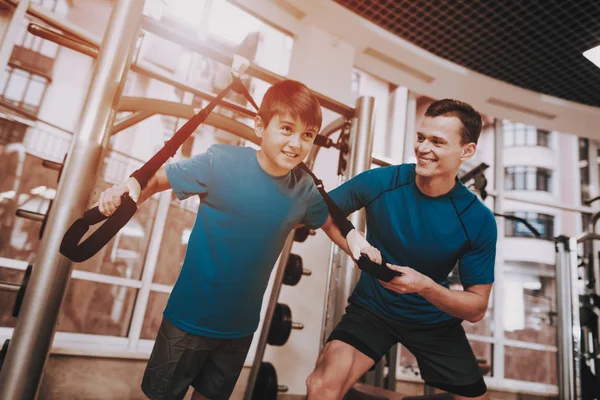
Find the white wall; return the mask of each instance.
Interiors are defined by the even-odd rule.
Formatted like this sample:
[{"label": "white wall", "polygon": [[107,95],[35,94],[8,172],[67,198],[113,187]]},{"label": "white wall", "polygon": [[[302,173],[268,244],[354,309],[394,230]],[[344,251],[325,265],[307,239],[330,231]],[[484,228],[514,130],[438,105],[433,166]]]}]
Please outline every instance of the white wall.
[{"label": "white wall", "polygon": [[523,238],[519,237],[513,238],[509,237],[504,240],[504,256],[506,262],[514,261],[523,262],[531,262],[542,263],[552,265],[555,263],[555,251],[553,241],[530,238]]}]

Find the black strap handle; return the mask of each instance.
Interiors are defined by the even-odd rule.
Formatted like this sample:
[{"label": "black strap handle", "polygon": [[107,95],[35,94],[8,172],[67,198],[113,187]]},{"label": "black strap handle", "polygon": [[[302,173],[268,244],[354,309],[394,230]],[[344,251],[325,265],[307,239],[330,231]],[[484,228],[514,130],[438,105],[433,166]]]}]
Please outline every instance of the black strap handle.
[{"label": "black strap handle", "polygon": [[[82,262],[88,260],[104,247],[133,216],[137,210],[137,205],[126,193],[122,198],[121,204],[110,217],[103,216],[97,207],[87,210],[82,217],[76,220],[69,228],[63,237],[59,252],[73,262]],[[206,119],[212,111],[230,90],[240,92],[250,100],[253,105],[254,103],[238,76],[233,76],[232,82],[223,90],[204,108],[183,125],[150,160],[130,175],[139,183],[141,189],[145,188],[148,182],[152,177],[169,158],[174,156],[176,152],[186,140]],[[97,230],[84,241],[80,242],[92,225],[95,225],[106,220]]]},{"label": "black strap handle", "polygon": [[[101,214],[97,206],[86,211],[83,216],[75,221],[66,232],[60,246],[60,253],[75,262],[82,262],[87,260],[97,253],[101,249],[117,234],[119,230],[129,222],[137,210],[137,205],[128,194],[124,194],[122,198],[121,204],[109,218]],[[105,220],[107,220],[97,230],[81,243],[79,243],[90,227]]]},{"label": "black strap handle", "polygon": [[[337,226],[344,237],[347,237],[348,233],[356,227],[348,220],[342,211],[325,190],[323,184],[303,162],[297,166],[310,175],[313,179],[319,192],[323,198],[327,206],[332,219]],[[400,276],[403,274],[387,267],[387,261],[382,257],[382,264],[374,263],[366,254],[362,254],[358,260],[354,260],[357,264],[360,270],[369,274],[382,281],[389,282],[396,276]]]}]

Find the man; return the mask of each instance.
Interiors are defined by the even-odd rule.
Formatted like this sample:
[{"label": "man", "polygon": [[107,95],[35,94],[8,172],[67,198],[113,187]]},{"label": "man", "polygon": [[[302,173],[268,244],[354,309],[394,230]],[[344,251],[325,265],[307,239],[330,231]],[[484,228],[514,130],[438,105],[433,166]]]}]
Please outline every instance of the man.
[{"label": "man", "polygon": [[[459,398],[487,399],[486,386],[473,353],[461,324],[462,320],[477,322],[485,316],[494,277],[497,228],[493,213],[468,189],[456,178],[461,163],[474,155],[482,126],[481,116],[469,105],[458,101],[445,99],[432,103],[427,110],[422,125],[417,132],[414,150],[418,162],[365,171],[333,191],[330,195],[347,215],[365,206],[367,218],[367,239],[389,262],[388,267],[403,274],[386,283],[363,273],[349,300],[345,315],[331,334],[307,383],[309,400],[341,399],[356,381],[387,353],[398,341],[416,356],[423,379],[427,384],[455,394]],[[463,291],[449,290],[448,276],[458,262]]]}]

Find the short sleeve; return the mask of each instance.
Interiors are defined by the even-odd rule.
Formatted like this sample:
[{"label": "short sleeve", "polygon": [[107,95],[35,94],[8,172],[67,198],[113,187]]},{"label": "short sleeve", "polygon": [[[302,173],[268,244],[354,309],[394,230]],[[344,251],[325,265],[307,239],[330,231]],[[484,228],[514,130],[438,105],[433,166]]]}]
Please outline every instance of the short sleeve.
[{"label": "short sleeve", "polygon": [[379,171],[373,170],[368,170],[345,182],[337,188],[329,192],[330,196],[346,216],[362,208],[367,205],[373,192],[373,182],[378,181],[374,176]]},{"label": "short sleeve", "polygon": [[459,259],[459,271],[460,279],[463,285],[488,284],[494,282],[494,271],[496,254],[497,228],[495,219],[490,212],[484,226],[478,238],[472,244],[472,248]]},{"label": "short sleeve", "polygon": [[323,226],[326,221],[329,214],[327,206],[324,200],[314,184],[312,184],[310,194],[309,201],[306,212],[303,219],[302,219],[301,223],[305,225],[310,229],[317,229]]},{"label": "short sleeve", "polygon": [[212,147],[204,153],[195,156],[189,159],[166,165],[166,171],[167,177],[172,188],[178,199],[183,200],[194,195],[203,195],[207,194],[210,183],[211,171],[213,162],[214,154]]}]

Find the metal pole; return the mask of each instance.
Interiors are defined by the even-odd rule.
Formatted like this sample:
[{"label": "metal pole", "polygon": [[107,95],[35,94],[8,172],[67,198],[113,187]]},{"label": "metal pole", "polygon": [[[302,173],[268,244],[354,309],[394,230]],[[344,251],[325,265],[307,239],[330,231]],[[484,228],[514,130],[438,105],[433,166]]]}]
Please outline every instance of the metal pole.
[{"label": "metal pole", "polygon": [[[361,97],[357,100],[356,111],[356,129],[350,140],[349,173],[352,178],[362,172],[370,169],[372,164],[372,153],[374,137],[374,127],[375,101],[373,97]],[[336,293],[335,310],[335,315],[336,323],[340,320],[347,305],[347,300],[356,285],[360,276],[360,272],[354,267],[354,263],[346,254],[341,254],[342,258],[346,260],[346,266],[345,270],[340,271],[341,279],[338,281],[339,289]],[[380,360],[376,365],[374,371],[367,372],[365,376],[365,383],[378,387],[383,387],[383,364]],[[366,214],[364,209],[350,215],[350,219],[354,226],[360,231],[365,232],[366,228]]]},{"label": "metal pole", "polygon": [[574,373],[572,325],[572,309],[571,302],[572,296],[571,292],[570,269],[569,238],[563,236],[556,238],[556,285],[557,307],[558,364],[559,380],[559,398],[562,400],[575,400],[574,385]]},{"label": "metal pole", "polygon": [[80,117],[77,134],[73,139],[55,201],[48,219],[48,229],[41,242],[21,311],[0,376],[0,399],[33,400],[42,376],[44,365],[50,349],[61,304],[64,297],[71,272],[71,263],[59,254],[60,241],[69,224],[82,213],[87,205],[95,180],[89,178],[96,175],[102,157],[103,147],[107,142],[114,103],[118,95],[118,88],[123,74],[129,67],[129,56],[135,40],[143,8],[143,0],[121,0],[115,3],[99,56],[95,64],[89,89]]},{"label": "metal pole", "polygon": [[[493,162],[494,174],[494,186],[497,196],[494,198],[493,209],[496,214],[504,214],[504,202],[506,198],[504,191],[504,134],[502,120],[497,118],[494,123],[494,158]],[[504,293],[505,284],[504,267],[505,258],[504,255],[505,229],[504,220],[497,224],[497,235],[498,239],[496,247],[495,274],[493,305],[494,321],[503,321],[505,310],[503,296],[498,293]],[[492,327],[494,340],[494,344],[492,348],[492,361],[494,378],[503,380],[505,372],[505,340],[504,325],[501,323],[494,323]]]},{"label": "metal pole", "polygon": [[268,304],[260,334],[258,343],[252,366],[250,371],[247,385],[244,396],[244,400],[251,400],[256,382],[260,366],[263,358],[267,343],[267,339],[273,316],[280,292],[285,272],[286,266],[294,241],[294,232],[292,231],[288,236],[286,240],[280,256],[272,289],[269,299]]},{"label": "metal pole", "polygon": [[[372,160],[371,156],[373,143],[374,125],[374,115],[375,101],[373,97],[369,96],[359,97],[356,104],[356,116],[353,124],[355,128],[350,137],[350,141],[349,164],[348,168],[350,177],[353,177],[362,172],[370,169]],[[347,300],[355,286],[360,275],[359,271],[355,269],[352,260],[345,255],[343,257],[347,260],[346,264],[346,268],[339,272],[341,276],[338,282],[338,288],[336,291],[334,309],[334,323],[339,322],[347,304]],[[364,232],[366,227],[366,215],[364,210],[360,210],[350,215],[350,220],[357,229]]]},{"label": "metal pole", "polygon": [[582,394],[581,385],[581,366],[582,362],[581,345],[581,329],[579,312],[580,308],[579,298],[580,294],[577,289],[577,284],[579,280],[578,275],[578,257],[577,238],[571,237],[569,240],[569,258],[568,283],[570,287],[570,291],[571,295],[570,302],[572,319],[571,320],[572,324],[571,328],[572,336],[573,361],[573,383],[576,399],[580,399]]},{"label": "metal pole", "polygon": [[[588,168],[589,174],[589,198],[594,198],[600,194],[600,182],[599,171],[597,165],[599,143],[589,139],[588,151],[588,155],[587,159],[589,164]],[[593,289],[595,293],[600,294],[600,259],[597,257],[600,252],[600,244],[596,241],[592,241],[590,244],[592,252],[590,261],[593,266],[591,272],[594,276],[588,276],[588,279],[593,279],[594,283]],[[596,226],[591,226],[589,230],[590,233],[596,233]]]},{"label": "metal pole", "polygon": [[12,14],[9,24],[5,31],[0,48],[0,82],[6,81],[6,68],[13,50],[16,39],[19,33],[20,28],[28,9],[30,0],[20,0],[16,8]]}]

